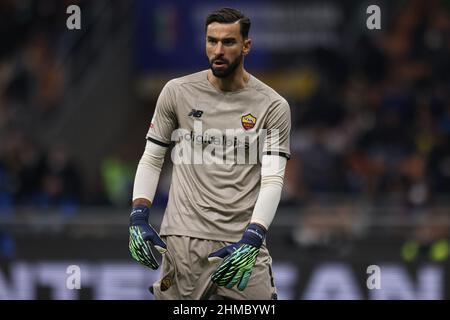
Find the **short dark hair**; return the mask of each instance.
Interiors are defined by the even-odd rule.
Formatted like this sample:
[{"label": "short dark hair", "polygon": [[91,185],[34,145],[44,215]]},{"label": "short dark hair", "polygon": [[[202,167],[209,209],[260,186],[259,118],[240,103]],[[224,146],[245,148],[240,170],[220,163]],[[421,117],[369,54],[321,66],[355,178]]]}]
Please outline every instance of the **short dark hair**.
[{"label": "short dark hair", "polygon": [[240,31],[243,38],[247,40],[251,24],[250,19],[247,17],[240,11],[233,8],[225,7],[218,10],[209,13],[206,19],[205,28],[205,32],[208,26],[208,25],[214,22],[225,23],[233,23],[239,20],[240,26]]}]

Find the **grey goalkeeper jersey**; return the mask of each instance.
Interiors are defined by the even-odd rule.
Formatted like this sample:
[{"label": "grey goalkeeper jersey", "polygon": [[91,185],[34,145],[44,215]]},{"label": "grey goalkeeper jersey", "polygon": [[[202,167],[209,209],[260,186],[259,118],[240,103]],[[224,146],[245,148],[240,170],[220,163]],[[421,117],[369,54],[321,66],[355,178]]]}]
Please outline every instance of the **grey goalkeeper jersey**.
[{"label": "grey goalkeeper jersey", "polygon": [[160,230],[160,235],[182,235],[199,238],[223,241],[238,241],[250,220],[260,187],[261,173],[261,154],[276,154],[289,158],[290,154],[290,144],[289,140],[291,124],[289,106],[286,100],[264,83],[252,76],[244,88],[233,92],[222,92],[214,87],[207,79],[207,70],[168,81],[160,94],[147,136],[149,141],[168,147],[171,143],[175,144],[171,154],[173,168],[168,203]]}]

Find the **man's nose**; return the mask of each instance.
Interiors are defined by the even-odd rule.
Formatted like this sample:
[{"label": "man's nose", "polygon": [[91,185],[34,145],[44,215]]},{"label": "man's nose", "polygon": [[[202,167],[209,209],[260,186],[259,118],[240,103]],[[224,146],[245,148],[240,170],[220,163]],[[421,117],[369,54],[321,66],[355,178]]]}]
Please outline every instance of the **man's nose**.
[{"label": "man's nose", "polygon": [[220,56],[224,54],[223,50],[223,46],[221,42],[220,41],[218,42],[217,43],[215,47],[214,53],[216,56]]}]

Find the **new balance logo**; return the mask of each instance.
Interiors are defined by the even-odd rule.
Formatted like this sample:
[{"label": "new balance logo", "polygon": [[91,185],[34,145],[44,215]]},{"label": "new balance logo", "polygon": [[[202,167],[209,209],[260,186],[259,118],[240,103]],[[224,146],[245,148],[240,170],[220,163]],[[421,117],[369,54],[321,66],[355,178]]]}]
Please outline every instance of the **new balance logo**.
[{"label": "new balance logo", "polygon": [[192,109],[192,110],[188,115],[188,116],[192,116],[196,118],[200,118],[202,116],[203,112],[204,111],[200,110]]}]

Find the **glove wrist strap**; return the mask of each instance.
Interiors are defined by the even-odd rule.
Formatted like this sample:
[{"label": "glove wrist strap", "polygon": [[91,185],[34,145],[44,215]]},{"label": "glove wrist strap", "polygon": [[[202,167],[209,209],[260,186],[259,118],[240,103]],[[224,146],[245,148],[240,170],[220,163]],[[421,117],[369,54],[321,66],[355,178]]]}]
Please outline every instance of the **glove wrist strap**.
[{"label": "glove wrist strap", "polygon": [[136,223],[143,222],[148,222],[149,216],[149,209],[147,206],[143,205],[137,205],[132,208],[132,211],[130,215],[130,225],[135,225]]},{"label": "glove wrist strap", "polygon": [[260,248],[264,240],[266,235],[266,231],[259,225],[254,223],[251,223],[246,229],[246,230],[243,235],[241,242],[247,244]]}]

